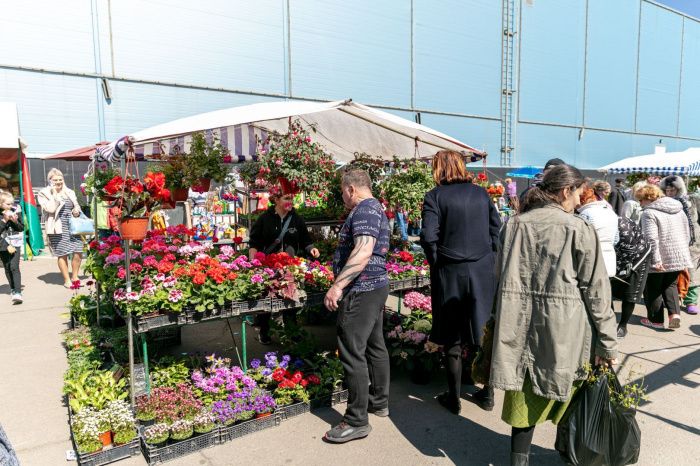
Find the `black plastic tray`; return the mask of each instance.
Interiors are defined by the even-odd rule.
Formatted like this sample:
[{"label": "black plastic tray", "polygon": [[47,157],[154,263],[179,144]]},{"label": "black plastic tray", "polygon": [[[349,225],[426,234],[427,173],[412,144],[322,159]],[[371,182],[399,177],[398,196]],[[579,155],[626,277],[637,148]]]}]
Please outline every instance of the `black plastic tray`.
[{"label": "black plastic tray", "polygon": [[141,439],[142,450],[145,458],[149,465],[161,463],[185,456],[200,450],[214,446],[220,443],[220,430],[217,426],[213,431],[203,434],[195,434],[188,439],[174,442],[168,439],[169,444],[162,447],[155,447],[146,443],[142,434]]}]

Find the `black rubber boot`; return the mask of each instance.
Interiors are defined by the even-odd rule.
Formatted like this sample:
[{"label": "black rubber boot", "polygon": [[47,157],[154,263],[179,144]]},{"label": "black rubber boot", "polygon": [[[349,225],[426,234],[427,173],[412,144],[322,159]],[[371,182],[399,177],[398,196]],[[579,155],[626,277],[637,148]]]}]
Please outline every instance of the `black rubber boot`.
[{"label": "black rubber boot", "polygon": [[511,453],[511,460],[510,462],[511,466],[528,466],[529,464],[529,454],[521,453]]}]

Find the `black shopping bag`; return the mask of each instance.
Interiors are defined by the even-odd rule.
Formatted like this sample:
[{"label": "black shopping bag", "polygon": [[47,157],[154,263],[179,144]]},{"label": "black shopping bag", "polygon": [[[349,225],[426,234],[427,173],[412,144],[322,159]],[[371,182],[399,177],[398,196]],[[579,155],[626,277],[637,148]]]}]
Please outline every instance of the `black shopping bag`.
[{"label": "black shopping bag", "polygon": [[598,372],[599,377],[595,383],[587,383],[577,392],[557,430],[556,448],[565,460],[574,465],[591,466],[621,466],[637,463],[641,442],[641,433],[635,418],[636,410],[611,402],[610,388],[621,394],[622,389],[615,374],[610,378],[605,374]]}]

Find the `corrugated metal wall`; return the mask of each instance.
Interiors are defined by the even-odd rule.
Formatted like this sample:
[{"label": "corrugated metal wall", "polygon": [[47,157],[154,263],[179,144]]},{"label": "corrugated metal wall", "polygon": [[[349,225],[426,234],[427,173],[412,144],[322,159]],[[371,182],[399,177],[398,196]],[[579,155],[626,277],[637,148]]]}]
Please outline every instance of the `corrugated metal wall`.
[{"label": "corrugated metal wall", "polygon": [[[339,99],[350,97],[412,119],[420,111],[422,122],[490,152],[490,165],[499,164],[501,152],[501,83],[504,3],[511,2],[517,11],[515,112],[513,165],[538,164],[555,155],[584,168],[596,167],[625,156],[650,152],[661,138],[670,151],[700,145],[700,23],[647,0],[361,0],[227,0],[196,2],[181,0],[25,0],[0,0],[0,100],[18,102],[22,132],[33,152],[56,152],[108,139],[172,119],[226,107],[286,98]],[[105,101],[101,80],[107,77],[113,99]]]}]

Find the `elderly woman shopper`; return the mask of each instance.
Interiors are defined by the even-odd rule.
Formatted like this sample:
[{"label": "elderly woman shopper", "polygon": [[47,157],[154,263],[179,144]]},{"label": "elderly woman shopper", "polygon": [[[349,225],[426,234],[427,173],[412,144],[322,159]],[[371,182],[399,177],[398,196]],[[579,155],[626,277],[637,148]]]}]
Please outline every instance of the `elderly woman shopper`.
[{"label": "elderly woman shopper", "polygon": [[673,198],[664,196],[660,188],[654,185],[648,185],[637,191],[636,196],[643,209],[641,224],[643,233],[651,247],[651,267],[645,290],[645,300],[648,317],[641,320],[642,325],[658,329],[664,329],[663,307],[664,303],[669,315],[669,328],[680,328],[680,309],[677,283],[680,272],[693,267],[689,248],[690,232],[687,217],[684,213],[682,204]]},{"label": "elderly woman shopper", "polygon": [[592,188],[585,188],[582,193],[580,199],[581,204],[578,208],[579,216],[587,220],[595,228],[602,250],[606,268],[609,277],[614,277],[616,274],[616,257],[615,246],[619,240],[618,219],[610,204],[604,200],[598,200],[596,194]]},{"label": "elderly woman shopper", "polygon": [[620,216],[628,219],[638,225],[640,224],[641,220],[642,209],[640,204],[635,197],[637,191],[648,184],[646,181],[639,181],[633,185],[631,189],[632,199],[626,200],[623,205],[622,212]]},{"label": "elderly woman shopper", "polygon": [[[48,237],[53,255],[57,258],[59,269],[63,278],[65,287],[70,288],[73,282],[79,281],[79,272],[82,258],[83,244],[81,237],[70,235],[70,217],[79,217],[81,210],[74,191],[66,187],[62,171],[52,167],[47,176],[49,186],[40,191],[37,198],[42,210],[46,233]],[[69,256],[71,264],[71,270],[69,275]]]},{"label": "elderly woman shopper", "polygon": [[501,419],[512,426],[511,447],[511,465],[529,465],[529,452],[535,426],[548,420],[558,424],[564,414],[573,394],[585,377],[584,366],[589,363],[613,364],[617,355],[616,322],[611,306],[610,286],[601,246],[593,226],[573,214],[586,180],[576,168],[564,165],[555,167],[545,175],[541,183],[529,192],[518,216],[512,217],[503,228],[496,272],[500,276],[495,308],[495,326],[490,381],[494,388],[506,390]]},{"label": "elderly woman shopper", "polygon": [[687,294],[683,300],[687,313],[693,315],[698,314],[698,291],[700,288],[700,243],[696,239],[696,229],[698,225],[698,212],[697,205],[700,200],[696,194],[692,198],[688,196],[685,184],[681,177],[672,175],[661,180],[659,187],[665,192],[666,196],[676,199],[683,205],[683,210],[688,220],[690,239],[689,247],[693,266],[688,270],[690,281]]},{"label": "elderly woman shopper", "polygon": [[[462,347],[466,346],[473,350],[480,344],[483,333],[483,328],[491,313],[495,290],[494,260],[499,230],[501,223],[498,213],[485,190],[471,183],[461,155],[453,151],[440,151],[432,158],[433,177],[437,186],[425,195],[423,210],[423,227],[421,242],[430,265],[433,324],[430,340],[445,347],[448,391],[438,396],[439,403],[457,415],[460,411],[460,396],[462,365]],[[471,398],[485,410],[493,409],[493,391],[486,387]]]}]

